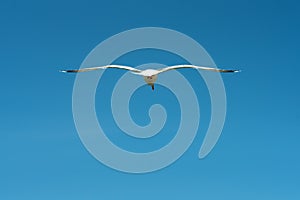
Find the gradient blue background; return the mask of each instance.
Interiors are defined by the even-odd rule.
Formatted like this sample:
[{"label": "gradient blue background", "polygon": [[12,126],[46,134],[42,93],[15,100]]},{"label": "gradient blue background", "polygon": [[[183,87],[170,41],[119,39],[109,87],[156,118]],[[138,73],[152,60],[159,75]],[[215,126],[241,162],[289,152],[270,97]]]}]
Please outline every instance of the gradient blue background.
[{"label": "gradient blue background", "polygon": [[[300,170],[300,143],[299,72],[299,49],[300,22],[299,3],[294,1],[150,1],[146,3],[140,1],[13,1],[3,0],[0,4],[0,49],[1,71],[0,86],[1,90],[0,107],[0,199],[176,199],[300,199]],[[98,43],[117,33],[134,27],[154,26],[170,28],[184,33],[201,43],[218,65],[241,68],[243,73],[223,76],[227,92],[228,108],[226,123],[221,138],[212,152],[204,160],[199,160],[197,156],[209,119],[209,98],[202,80],[190,71],[180,71],[194,83],[199,82],[198,97],[204,96],[201,102],[201,125],[197,138],[187,152],[174,164],[162,170],[148,174],[127,174],[110,169],[99,162],[90,155],[80,141],[73,122],[71,106],[72,89],[75,76],[58,73],[60,68],[78,68],[85,57]],[[118,62],[134,66],[152,61],[174,64],[177,60],[158,52],[153,60],[146,51],[123,57]],[[141,101],[148,95],[154,96],[155,101],[163,101],[164,94],[174,98],[163,88],[158,88],[154,93],[146,86],[136,93],[136,98]],[[143,112],[133,112],[134,117],[140,125],[146,122],[147,107],[140,106]],[[111,136],[113,140],[120,142],[124,146],[133,146],[140,141],[120,140]],[[167,127],[171,129],[170,123],[179,123],[175,115]],[[106,74],[119,76],[123,73],[115,71]],[[102,114],[101,106],[97,104],[98,115]],[[111,78],[107,90],[115,82]],[[179,109],[174,102],[174,110]],[[102,98],[97,92],[97,99]]]}]

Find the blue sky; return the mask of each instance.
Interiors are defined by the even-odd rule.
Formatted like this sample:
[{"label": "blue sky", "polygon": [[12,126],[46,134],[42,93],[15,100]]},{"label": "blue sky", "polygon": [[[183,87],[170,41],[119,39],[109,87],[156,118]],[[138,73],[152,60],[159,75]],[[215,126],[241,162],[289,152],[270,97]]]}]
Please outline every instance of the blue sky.
[{"label": "blue sky", "polygon": [[[298,64],[300,25],[299,4],[295,1],[154,1],[146,3],[141,1],[18,1],[3,0],[0,4],[0,56],[1,60],[0,137],[0,199],[166,199],[274,199],[299,199],[300,170],[300,139],[299,76],[300,69]],[[209,119],[209,98],[202,79],[193,75],[191,71],[180,71],[194,83],[199,85],[196,90],[198,98],[201,98],[201,125],[197,137],[186,153],[172,165],[162,170],[147,174],[127,174],[110,169],[93,158],[84,147],[79,138],[72,117],[72,92],[75,76],[58,73],[60,68],[78,68],[89,52],[102,41],[113,35],[126,30],[146,26],[164,27],[179,31],[191,37],[201,44],[212,57],[218,66],[230,66],[243,69],[243,73],[231,75],[223,75],[227,96],[227,118],[221,137],[214,149],[205,159],[199,160],[197,156]],[[134,66],[143,62],[165,62],[169,64],[180,62],[179,58],[159,52],[150,52],[153,58],[145,51],[121,57],[118,62]],[[151,95],[154,102],[166,103],[165,98],[174,98],[165,88],[159,88],[153,93],[149,87],[143,87],[136,94],[136,101],[151,103],[147,95]],[[138,146],[133,150],[142,150],[138,140],[134,141],[111,135],[112,140],[124,147]],[[148,108],[141,106],[141,111],[133,112],[133,116],[139,124],[147,123],[148,118],[143,118]],[[167,141],[171,137],[167,135],[149,145],[149,149],[163,145],[160,141]],[[167,130],[172,130],[171,124],[179,123],[175,114],[166,125]],[[116,77],[123,74],[115,71],[106,73]],[[176,103],[165,109],[176,112]],[[101,105],[96,104],[98,115],[102,115]],[[114,82],[112,78],[106,88],[111,88]],[[98,93],[95,99],[107,97]],[[113,123],[108,117],[108,123]]]}]

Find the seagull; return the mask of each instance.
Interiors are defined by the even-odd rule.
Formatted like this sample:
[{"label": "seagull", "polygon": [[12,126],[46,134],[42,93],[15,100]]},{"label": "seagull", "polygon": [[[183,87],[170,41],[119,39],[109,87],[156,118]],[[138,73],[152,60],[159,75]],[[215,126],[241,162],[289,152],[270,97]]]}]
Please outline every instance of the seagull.
[{"label": "seagull", "polygon": [[134,74],[138,75],[143,76],[145,82],[154,90],[154,83],[156,82],[158,74],[172,70],[180,69],[185,68],[191,68],[195,69],[206,70],[215,72],[228,73],[233,73],[240,72],[240,70],[225,69],[221,69],[208,67],[199,66],[191,65],[176,65],[167,67],[160,69],[150,69],[140,70],[132,67],[119,65],[108,65],[104,66],[94,67],[78,69],[64,70],[60,70],[60,72],[67,73],[72,73],[85,72],[97,70],[112,68],[127,70]]}]

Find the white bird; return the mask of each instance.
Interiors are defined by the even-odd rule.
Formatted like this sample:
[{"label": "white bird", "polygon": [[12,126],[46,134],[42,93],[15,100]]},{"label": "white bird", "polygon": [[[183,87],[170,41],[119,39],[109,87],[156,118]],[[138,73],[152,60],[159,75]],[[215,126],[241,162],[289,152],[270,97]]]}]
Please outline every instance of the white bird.
[{"label": "white bird", "polygon": [[91,71],[96,70],[111,68],[114,68],[127,70],[137,75],[143,76],[144,79],[146,83],[152,87],[152,90],[154,90],[154,84],[157,79],[158,74],[171,70],[185,68],[191,68],[203,70],[207,70],[216,72],[231,73],[240,72],[240,70],[232,70],[222,69],[207,67],[191,65],[179,65],[171,66],[160,69],[152,69],[140,70],[132,67],[119,65],[108,65],[104,66],[94,67],[89,68],[85,68],[73,70],[62,70],[59,72],[70,73],[74,73]]}]

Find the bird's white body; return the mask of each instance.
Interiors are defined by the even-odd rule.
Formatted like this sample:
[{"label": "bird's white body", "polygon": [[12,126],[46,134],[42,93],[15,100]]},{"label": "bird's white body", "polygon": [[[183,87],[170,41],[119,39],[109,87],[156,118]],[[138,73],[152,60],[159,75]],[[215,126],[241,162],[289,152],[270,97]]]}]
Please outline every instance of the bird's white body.
[{"label": "bird's white body", "polygon": [[77,70],[62,70],[61,72],[69,73],[70,72],[76,73],[79,72],[84,72],[102,69],[113,68],[115,68],[127,70],[137,75],[143,76],[144,79],[146,83],[152,87],[152,90],[154,90],[154,83],[156,82],[158,74],[171,70],[185,68],[191,68],[219,72],[239,72],[239,70],[233,70],[219,69],[215,68],[198,66],[192,65],[178,65],[167,67],[160,69],[152,69],[140,70],[132,67],[119,65],[107,65],[105,66],[95,67],[79,69]]},{"label": "bird's white body", "polygon": [[135,73],[141,75],[145,77],[150,77],[158,74],[159,72],[159,70],[151,69],[148,69],[144,70],[138,73]]},{"label": "bird's white body", "polygon": [[154,83],[155,83],[157,79],[157,75],[159,72],[158,70],[152,69],[148,69],[144,70],[140,72],[132,72],[135,74],[143,76],[144,80],[146,83],[154,88]]}]

